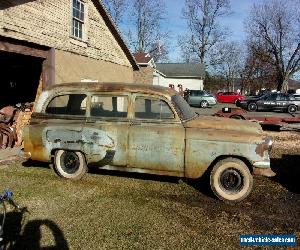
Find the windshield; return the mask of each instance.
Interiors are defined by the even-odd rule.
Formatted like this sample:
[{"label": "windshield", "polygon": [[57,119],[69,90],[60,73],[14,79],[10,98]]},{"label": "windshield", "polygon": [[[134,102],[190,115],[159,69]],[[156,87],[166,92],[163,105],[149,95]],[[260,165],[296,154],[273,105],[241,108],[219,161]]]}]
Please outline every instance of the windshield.
[{"label": "windshield", "polygon": [[198,115],[191,109],[189,105],[185,100],[183,97],[178,94],[171,96],[171,99],[179,115],[182,120],[188,120],[193,118]]}]

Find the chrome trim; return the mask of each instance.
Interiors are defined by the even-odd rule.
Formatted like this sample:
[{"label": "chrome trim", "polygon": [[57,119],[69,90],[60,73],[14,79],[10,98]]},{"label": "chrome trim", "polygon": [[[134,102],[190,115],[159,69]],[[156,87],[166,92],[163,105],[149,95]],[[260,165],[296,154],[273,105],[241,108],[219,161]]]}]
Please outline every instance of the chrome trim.
[{"label": "chrome trim", "polygon": [[258,162],[256,162],[252,165],[255,167],[266,168],[270,168],[270,162],[260,161]]}]

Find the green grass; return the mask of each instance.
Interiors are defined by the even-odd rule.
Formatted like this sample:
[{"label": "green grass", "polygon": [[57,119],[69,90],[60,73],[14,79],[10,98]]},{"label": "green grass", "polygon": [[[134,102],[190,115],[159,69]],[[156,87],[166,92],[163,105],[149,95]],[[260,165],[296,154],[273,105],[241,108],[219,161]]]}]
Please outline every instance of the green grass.
[{"label": "green grass", "polygon": [[21,214],[15,212],[9,207],[8,221],[5,228],[8,239],[15,243],[15,249],[39,249],[46,246],[55,246],[59,249],[224,249],[239,249],[239,234],[246,233],[291,233],[300,232],[300,195],[289,191],[278,183],[264,178],[256,178],[254,184],[254,190],[246,201],[233,206],[225,204],[206,194],[200,192],[185,182],[175,179],[133,174],[117,174],[113,172],[101,172],[97,174],[88,174],[80,181],[68,181],[59,177],[50,169],[40,166],[34,166],[25,167],[20,164],[15,164],[4,168],[0,166],[0,190],[11,188],[14,192],[14,198],[23,207],[28,208],[28,213]]}]

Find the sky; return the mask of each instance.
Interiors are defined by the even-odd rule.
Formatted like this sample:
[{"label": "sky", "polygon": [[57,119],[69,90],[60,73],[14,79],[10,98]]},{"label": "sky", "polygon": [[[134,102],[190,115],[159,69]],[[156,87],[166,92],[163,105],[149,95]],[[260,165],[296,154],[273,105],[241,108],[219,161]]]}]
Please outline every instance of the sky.
[{"label": "sky", "polygon": [[[231,0],[231,6],[232,14],[227,17],[221,19],[221,24],[228,27],[231,33],[229,40],[241,42],[246,39],[246,35],[244,32],[244,19],[247,17],[250,10],[254,3],[258,3],[258,0]],[[179,48],[177,48],[177,35],[184,34],[187,29],[186,20],[182,20],[182,9],[184,6],[184,0],[165,0],[166,7],[167,11],[167,19],[164,25],[164,29],[169,29],[172,36],[172,40],[174,41],[172,45],[174,47],[172,51],[169,55],[171,61],[178,60],[180,55]]]},{"label": "sky", "polygon": [[[164,0],[166,7],[166,18],[162,25],[164,31],[168,31],[170,38],[168,42],[169,52],[170,50],[169,57],[170,62],[175,62],[180,60],[180,51],[177,44],[177,36],[187,33],[187,28],[186,21],[182,17],[182,10],[184,6],[184,0]],[[231,0],[231,6],[232,14],[227,17],[221,19],[221,24],[228,27],[231,32],[229,39],[230,40],[241,42],[246,39],[246,35],[244,32],[244,19],[247,17],[250,10],[254,3],[259,3],[264,0]],[[126,20],[120,27],[122,33],[126,31],[130,25]]]}]

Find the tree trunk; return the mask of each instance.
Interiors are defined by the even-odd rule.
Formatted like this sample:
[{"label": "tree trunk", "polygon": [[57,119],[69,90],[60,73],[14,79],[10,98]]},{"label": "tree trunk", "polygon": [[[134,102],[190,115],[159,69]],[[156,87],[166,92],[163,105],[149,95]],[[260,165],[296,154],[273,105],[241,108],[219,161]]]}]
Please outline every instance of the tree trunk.
[{"label": "tree trunk", "polygon": [[278,79],[277,90],[278,91],[280,91],[287,92],[289,88],[289,77],[287,76],[283,77],[285,78]]},{"label": "tree trunk", "polygon": [[279,73],[277,73],[277,79],[276,77],[277,81],[277,91],[282,91],[283,87],[284,80],[283,76]]},{"label": "tree trunk", "polygon": [[282,85],[282,91],[287,92],[289,88],[289,78],[287,77],[285,77]]}]

